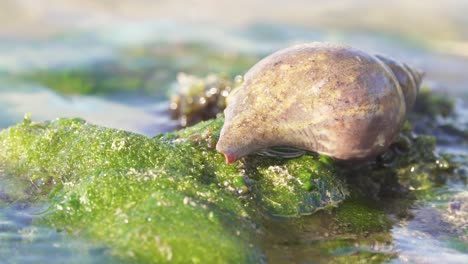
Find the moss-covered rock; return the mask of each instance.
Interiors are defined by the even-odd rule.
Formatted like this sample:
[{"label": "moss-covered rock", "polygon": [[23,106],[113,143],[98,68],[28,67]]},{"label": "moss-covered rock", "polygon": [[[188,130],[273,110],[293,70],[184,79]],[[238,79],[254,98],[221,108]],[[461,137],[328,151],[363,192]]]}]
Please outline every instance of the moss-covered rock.
[{"label": "moss-covered rock", "polygon": [[[218,174],[218,178],[222,179],[224,185],[231,182],[234,187],[242,187],[237,190],[242,192],[246,186],[248,199],[255,203],[258,207],[268,214],[278,216],[290,216],[294,217],[311,214],[320,209],[335,206],[347,196],[347,189],[335,171],[335,165],[330,157],[324,156],[314,156],[306,155],[296,159],[280,159],[263,157],[254,154],[245,158],[233,166],[225,165],[220,155],[214,152],[214,148],[218,139],[223,122],[222,118],[200,124],[180,131],[175,134],[180,137],[195,142],[199,149],[215,155],[216,159],[209,162],[223,167]],[[239,177],[233,181],[233,176]]]},{"label": "moss-covered rock", "polygon": [[278,216],[294,216],[311,214],[321,209],[337,206],[348,194],[347,188],[337,178],[334,165],[327,165],[327,159],[305,155],[296,159],[288,160],[278,160],[262,157],[250,157],[244,160],[244,164],[248,180],[248,184],[252,192],[253,196],[258,202],[261,207],[271,214]]},{"label": "moss-covered rock", "polygon": [[50,209],[42,222],[73,233],[80,233],[103,242],[112,248],[117,255],[140,261],[211,262],[257,262],[259,255],[250,234],[254,232],[251,222],[262,211],[267,214],[296,216],[311,213],[321,208],[334,205],[345,198],[345,187],[321,159],[311,156],[280,162],[267,158],[247,160],[234,166],[224,164],[224,158],[211,148],[217,139],[222,119],[204,123],[176,133],[149,138],[128,132],[94,126],[79,119],[60,119],[44,123],[36,123],[27,118],[23,122],[0,133],[0,160],[6,178],[22,182],[23,190],[3,193],[9,199],[29,201],[46,200],[51,203]]},{"label": "moss-covered rock", "polygon": [[[81,232],[110,246],[116,254],[139,261],[163,262],[171,260],[175,262],[255,262],[257,257],[255,248],[250,246],[250,230],[242,220],[247,214],[239,200],[227,190],[210,186],[214,182],[205,183],[196,179],[202,176],[211,177],[203,173],[203,164],[186,157],[173,158],[181,154],[182,150],[168,154],[172,144],[126,132],[92,126],[81,120],[61,119],[45,124],[34,123],[27,119],[22,124],[1,132],[1,152],[0,156],[6,170],[6,174],[21,178],[27,190],[8,194],[29,193],[28,200],[44,199],[48,194],[51,207],[47,216],[41,221],[73,233]],[[17,200],[25,196],[11,198]]]}]

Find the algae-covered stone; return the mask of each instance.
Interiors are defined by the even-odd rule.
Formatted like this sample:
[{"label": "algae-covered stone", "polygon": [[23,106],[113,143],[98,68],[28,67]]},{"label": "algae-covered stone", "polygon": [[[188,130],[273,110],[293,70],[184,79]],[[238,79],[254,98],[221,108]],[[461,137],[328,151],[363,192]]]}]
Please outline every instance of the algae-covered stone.
[{"label": "algae-covered stone", "polygon": [[290,160],[276,160],[263,157],[249,157],[244,163],[246,169],[247,175],[251,175],[249,178],[250,187],[254,196],[258,201],[261,207],[266,208],[266,211],[278,216],[292,216],[312,214],[318,210],[335,206],[342,201],[348,194],[347,189],[342,182],[337,179],[334,166],[328,165],[326,159],[306,155],[299,158]]},{"label": "algae-covered stone", "polygon": [[[5,171],[5,177],[22,181],[24,188],[22,195],[14,198],[26,201],[47,200],[51,203],[50,209],[41,222],[72,233],[81,233],[106,244],[118,255],[134,260],[160,262],[166,261],[216,263],[225,262],[232,263],[256,262],[260,259],[252,235],[255,231],[251,222],[259,216],[258,212],[263,210],[266,214],[295,216],[311,213],[321,208],[334,205],[344,199],[346,192],[341,182],[330,169],[319,170],[325,163],[317,157],[308,156],[297,160],[290,160],[274,165],[275,161],[263,158],[257,170],[251,169],[257,162],[247,160],[234,166],[226,165],[222,156],[215,152],[212,147],[217,138],[223,119],[203,123],[176,133],[149,138],[128,132],[94,126],[79,119],[60,119],[44,123],[34,123],[27,117],[24,122],[0,132],[0,161]],[[288,181],[284,181],[277,172],[288,172]],[[7,194],[13,197],[17,192]]]},{"label": "algae-covered stone", "polygon": [[[255,248],[250,245],[249,236],[250,229],[244,225],[236,215],[235,200],[225,195],[211,191],[208,187],[190,180],[182,180],[167,176],[164,171],[151,170],[144,173],[133,171],[122,173],[108,172],[90,177],[71,186],[66,186],[62,192],[54,197],[55,202],[52,214],[46,217],[45,222],[60,229],[64,228],[71,232],[82,232],[111,246],[116,255],[146,263],[153,262],[157,263],[171,261],[177,263],[198,262],[209,263],[256,262]],[[216,199],[223,199],[218,205]]]},{"label": "algae-covered stone", "polygon": [[[316,156],[306,155],[296,159],[280,159],[263,157],[253,154],[234,165],[217,164],[223,168],[217,176],[228,182],[232,179],[232,175],[239,175],[249,191],[248,197],[253,198],[258,207],[270,215],[294,217],[311,214],[318,210],[335,206],[346,198],[348,194],[346,187],[335,171],[336,166],[328,156]],[[219,118],[216,120],[207,122],[182,130],[176,134],[194,142],[202,149],[208,153],[212,153],[218,138],[220,129],[223,123],[223,119]],[[219,163],[221,155],[214,154],[218,160],[212,160],[212,164]],[[231,173],[225,174],[226,170]]]},{"label": "algae-covered stone", "polygon": [[[105,243],[112,248],[115,254],[139,261],[161,262],[170,260],[176,262],[255,262],[258,258],[255,247],[251,246],[250,229],[242,220],[247,214],[236,196],[231,195],[229,191],[201,181],[201,174],[210,179],[210,175],[203,174],[203,163],[195,159],[175,158],[183,149],[168,154],[174,147],[169,141],[157,140],[126,132],[92,126],[81,120],[59,119],[48,123],[40,124],[26,120],[21,124],[3,131],[0,137],[1,152],[0,157],[8,176],[18,177],[25,182],[32,182],[25,192],[31,194],[27,199],[31,201],[41,199],[48,194],[51,207],[43,222],[74,233],[82,233]],[[185,143],[185,151],[194,150]]]}]

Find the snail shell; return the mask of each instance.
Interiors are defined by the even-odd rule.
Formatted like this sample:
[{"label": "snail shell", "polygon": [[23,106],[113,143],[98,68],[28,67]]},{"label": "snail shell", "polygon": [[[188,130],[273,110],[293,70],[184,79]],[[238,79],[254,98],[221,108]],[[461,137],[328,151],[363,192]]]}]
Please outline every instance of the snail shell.
[{"label": "snail shell", "polygon": [[277,52],[265,58],[252,67],[246,74],[242,85],[229,95],[225,115],[225,121],[216,149],[225,155],[228,164],[252,152],[275,146],[288,146],[329,155],[341,160],[355,160],[372,158],[383,152],[396,138],[403,124],[406,112],[412,107],[422,78],[422,74],[406,65],[379,55],[374,56],[348,46],[325,43],[312,43],[294,46]]}]

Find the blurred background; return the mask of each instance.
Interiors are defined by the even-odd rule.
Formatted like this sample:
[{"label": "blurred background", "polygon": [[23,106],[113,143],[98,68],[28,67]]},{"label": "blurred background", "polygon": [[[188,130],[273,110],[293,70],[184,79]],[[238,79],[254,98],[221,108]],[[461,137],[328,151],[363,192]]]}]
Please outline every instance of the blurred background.
[{"label": "blurred background", "polygon": [[418,67],[426,72],[425,85],[467,101],[468,89],[468,1],[447,0],[409,1],[402,0],[390,1],[350,0],[341,1],[303,0],[280,1],[272,0],[249,1],[245,0],[230,1],[194,0],[182,1],[152,0],[0,0],[0,117],[0,128],[19,122],[25,112],[30,112],[35,120],[51,119],[64,116],[80,117],[97,124],[129,130],[149,135],[174,129],[175,124],[167,114],[169,94],[178,87],[177,74],[181,72],[203,77],[210,73],[221,74],[231,79],[249,69],[257,60],[273,51],[297,43],[315,41],[326,41],[346,43],[373,53],[382,53]]}]

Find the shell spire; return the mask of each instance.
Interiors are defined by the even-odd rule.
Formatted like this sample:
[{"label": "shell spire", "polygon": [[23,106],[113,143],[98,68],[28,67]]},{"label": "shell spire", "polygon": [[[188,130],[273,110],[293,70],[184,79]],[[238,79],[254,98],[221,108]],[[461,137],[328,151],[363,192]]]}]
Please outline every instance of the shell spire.
[{"label": "shell spire", "polygon": [[389,67],[392,72],[395,76],[399,84],[405,98],[406,107],[406,111],[409,112],[412,108],[416,99],[424,74],[422,71],[418,70],[407,65],[408,64],[401,63],[389,57],[381,55],[376,55],[376,57]]},{"label": "shell spire", "polygon": [[295,46],[281,50],[266,57],[251,68],[246,74],[243,84],[229,95],[225,116],[225,120],[216,149],[225,155],[228,164],[250,153],[276,146],[285,146],[325,154],[341,160],[359,160],[372,158],[383,152],[396,138],[403,125],[406,112],[410,110],[413,104],[421,82],[422,74],[406,65],[379,55],[374,56],[348,46],[317,42]]}]

